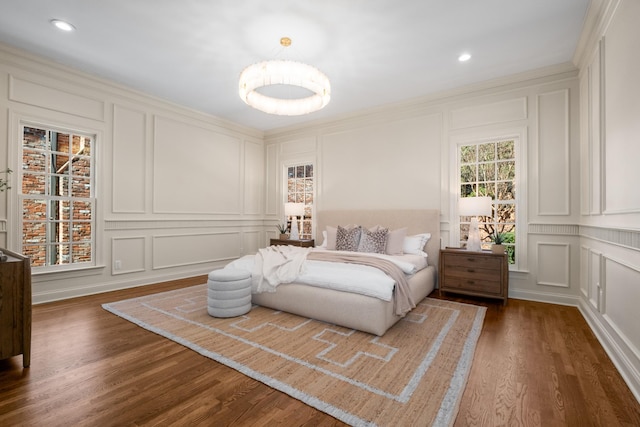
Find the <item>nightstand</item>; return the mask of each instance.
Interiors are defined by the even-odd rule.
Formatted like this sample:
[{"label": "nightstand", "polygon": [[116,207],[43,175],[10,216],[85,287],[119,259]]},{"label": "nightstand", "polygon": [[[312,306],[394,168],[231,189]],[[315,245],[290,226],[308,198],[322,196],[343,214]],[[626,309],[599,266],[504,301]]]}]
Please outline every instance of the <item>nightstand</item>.
[{"label": "nightstand", "polygon": [[302,247],[314,247],[314,239],[306,240],[279,239],[272,239],[274,238],[270,239],[270,244],[271,246],[276,245],[288,245]]},{"label": "nightstand", "polygon": [[463,249],[456,249],[449,248],[440,250],[439,267],[439,286],[440,292],[447,292],[501,299],[503,300],[503,305],[507,305],[509,275],[507,254],[495,254],[489,251],[476,252]]}]

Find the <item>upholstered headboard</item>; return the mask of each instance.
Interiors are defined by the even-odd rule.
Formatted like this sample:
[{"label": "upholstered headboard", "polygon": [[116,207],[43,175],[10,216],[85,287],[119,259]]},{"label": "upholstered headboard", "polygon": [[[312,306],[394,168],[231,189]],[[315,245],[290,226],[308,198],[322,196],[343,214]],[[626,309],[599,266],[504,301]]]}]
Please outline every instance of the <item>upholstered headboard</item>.
[{"label": "upholstered headboard", "polygon": [[393,230],[407,226],[407,235],[411,235],[426,232],[431,233],[431,237],[426,246],[426,251],[428,255],[428,263],[437,269],[440,249],[440,211],[433,209],[408,209],[406,210],[330,210],[317,212],[316,244],[320,245],[323,241],[322,232],[328,226],[348,225],[352,224],[359,225],[369,228],[379,225]]}]

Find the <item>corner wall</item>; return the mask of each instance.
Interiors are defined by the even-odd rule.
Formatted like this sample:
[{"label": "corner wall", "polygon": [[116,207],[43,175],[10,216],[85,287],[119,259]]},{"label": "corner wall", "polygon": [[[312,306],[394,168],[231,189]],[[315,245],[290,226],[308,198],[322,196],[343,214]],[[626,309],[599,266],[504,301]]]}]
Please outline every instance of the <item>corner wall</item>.
[{"label": "corner wall", "polygon": [[636,397],[640,402],[640,316],[637,311],[640,300],[640,192],[636,189],[640,178],[638,163],[640,157],[640,86],[640,60],[637,55],[637,43],[640,38],[640,29],[637,24],[640,17],[640,3],[632,0],[593,1],[588,22],[591,24],[583,34],[581,46],[576,59],[580,66],[581,115],[580,162],[581,169],[580,264],[580,280],[579,307]]}]

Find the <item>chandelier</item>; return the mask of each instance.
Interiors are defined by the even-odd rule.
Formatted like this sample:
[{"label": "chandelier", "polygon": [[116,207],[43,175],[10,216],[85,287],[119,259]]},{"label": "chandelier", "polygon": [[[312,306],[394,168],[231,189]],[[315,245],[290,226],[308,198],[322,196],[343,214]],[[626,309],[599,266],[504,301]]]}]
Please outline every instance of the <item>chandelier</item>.
[{"label": "chandelier", "polygon": [[[299,62],[288,60],[268,60],[251,65],[244,69],[240,75],[239,84],[239,95],[244,102],[252,107],[269,114],[292,116],[307,114],[322,109],[330,102],[330,83],[328,78],[315,67]],[[284,98],[271,97],[258,92],[257,89],[273,85],[286,85],[300,87],[310,91],[314,94],[307,97],[290,99]],[[291,39],[284,37],[280,41],[281,46],[288,47],[291,43]]]}]

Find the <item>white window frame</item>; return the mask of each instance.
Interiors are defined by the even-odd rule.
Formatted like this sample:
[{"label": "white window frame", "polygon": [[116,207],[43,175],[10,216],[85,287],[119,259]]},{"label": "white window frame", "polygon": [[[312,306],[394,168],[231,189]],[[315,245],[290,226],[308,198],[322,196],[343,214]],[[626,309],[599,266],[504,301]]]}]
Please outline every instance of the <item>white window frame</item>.
[{"label": "white window frame", "polygon": [[316,216],[317,192],[318,181],[317,176],[317,163],[314,159],[304,158],[297,158],[293,159],[287,159],[281,163],[282,167],[281,177],[282,183],[282,193],[280,206],[281,212],[280,217],[284,220],[286,220],[284,213],[284,205],[288,200],[288,168],[291,167],[310,164],[313,165],[313,178],[314,182],[313,195],[313,201],[311,213],[312,217],[311,224],[311,239],[314,239],[316,234],[316,227],[317,223]]},{"label": "white window frame", "polygon": [[91,249],[91,262],[72,263],[58,265],[32,266],[33,275],[44,273],[53,273],[78,270],[84,270],[102,267],[99,262],[98,237],[99,231],[96,226],[99,222],[97,180],[97,168],[98,146],[101,133],[94,129],[87,129],[80,126],[61,124],[53,124],[25,117],[15,117],[15,126],[12,138],[17,148],[16,153],[12,157],[14,161],[15,181],[12,185],[16,190],[15,209],[13,209],[14,223],[18,224],[17,233],[12,240],[19,252],[23,252],[23,221],[22,202],[26,197],[22,193],[23,167],[23,145],[24,127],[30,127],[44,129],[61,133],[78,134],[92,137],[92,143],[90,159],[91,174],[90,179],[91,193],[88,199],[92,201],[93,209],[91,219],[91,237],[90,241]]},{"label": "white window frame", "polygon": [[528,223],[526,203],[528,199],[527,190],[527,167],[525,154],[527,149],[527,127],[518,127],[516,128],[490,128],[473,131],[468,131],[454,135],[450,139],[450,192],[451,196],[450,201],[451,223],[450,244],[457,247],[461,241],[460,232],[460,216],[458,210],[458,201],[460,197],[460,181],[459,170],[460,166],[458,155],[460,146],[505,140],[514,140],[516,168],[515,180],[516,192],[514,201],[516,208],[516,239],[515,248],[517,256],[515,264],[509,264],[510,271],[527,271],[528,266],[527,239],[528,232],[526,228]]}]

